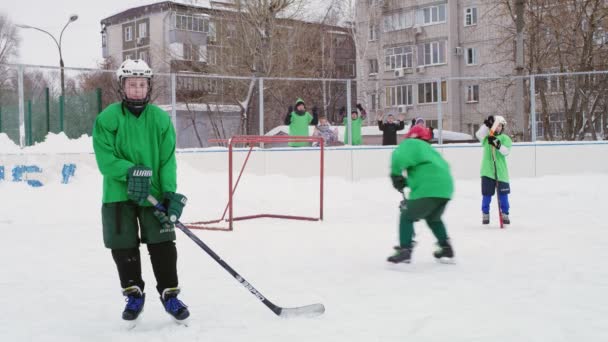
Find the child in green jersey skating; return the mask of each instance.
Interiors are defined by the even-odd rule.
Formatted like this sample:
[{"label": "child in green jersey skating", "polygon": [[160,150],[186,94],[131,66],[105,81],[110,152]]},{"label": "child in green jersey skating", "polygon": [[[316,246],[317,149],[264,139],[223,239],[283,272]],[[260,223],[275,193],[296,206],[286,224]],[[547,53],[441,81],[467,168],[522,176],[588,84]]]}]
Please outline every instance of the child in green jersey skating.
[{"label": "child in green jersey skating", "polygon": [[[389,263],[410,263],[413,247],[414,222],[421,219],[425,220],[437,240],[438,248],[434,253],[435,258],[442,261],[449,261],[455,256],[444,224],[441,218],[447,205],[453,194],[453,180],[448,163],[443,158],[428,142],[431,138],[431,134],[428,128],[421,126],[415,126],[405,135],[406,139],[401,142],[392,154],[390,174],[394,188],[401,192],[408,186],[411,190],[406,208],[401,211],[399,227],[399,233],[400,245],[395,247],[395,254],[388,258]],[[406,171],[407,178],[403,175]]]}]

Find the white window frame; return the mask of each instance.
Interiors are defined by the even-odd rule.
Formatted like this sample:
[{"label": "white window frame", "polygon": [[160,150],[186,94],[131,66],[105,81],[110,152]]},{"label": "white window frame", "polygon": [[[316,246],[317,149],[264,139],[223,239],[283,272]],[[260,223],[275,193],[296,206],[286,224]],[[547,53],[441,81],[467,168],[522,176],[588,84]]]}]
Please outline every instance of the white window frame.
[{"label": "white window frame", "polygon": [[125,26],[124,36],[125,40],[125,42],[129,42],[133,40],[133,26],[129,25],[127,26]]},{"label": "white window frame", "polygon": [[[423,83],[418,83],[418,104],[438,104],[438,98],[437,100],[438,95],[437,82],[427,82]],[[442,103],[446,103],[448,96],[447,91],[448,93],[448,88],[447,81],[442,81]],[[431,97],[430,101],[427,101],[426,94],[429,87],[431,92]]]},{"label": "white window frame", "polygon": [[[439,4],[441,5],[430,6],[418,9],[417,16],[418,23],[422,26],[426,26],[447,23],[447,8],[446,4]],[[441,11],[440,8],[443,8],[443,20],[440,19],[440,15]],[[428,11],[428,22],[426,14]]]},{"label": "white window frame", "polygon": [[[422,44],[418,45],[418,66],[428,66],[443,65],[447,64],[447,52],[446,50],[447,42],[443,40],[441,41],[436,41]],[[427,55],[429,59],[427,62]],[[443,60],[440,58],[443,57]]]},{"label": "white window frame", "polygon": [[412,27],[414,25],[414,21],[412,17],[413,11],[403,11],[398,13],[388,14],[383,16],[383,28],[384,32],[389,32],[394,31],[401,30]]},{"label": "white window frame", "polygon": [[466,93],[465,97],[466,103],[479,103],[479,85],[477,84],[475,85],[470,85],[466,86]]},{"label": "white window frame", "polygon": [[178,30],[198,32],[209,33],[210,25],[210,20],[207,16],[194,15],[182,14],[174,13],[173,18],[173,28]]},{"label": "white window frame", "polygon": [[385,49],[385,70],[387,71],[399,69],[409,69],[413,68],[414,64],[414,46],[402,46],[398,47]]},{"label": "white window frame", "polygon": [[395,107],[404,105],[407,106],[414,106],[413,84],[405,84],[407,85],[389,86],[385,88],[385,103],[386,107]]},{"label": "white window frame", "polygon": [[464,18],[464,25],[465,27],[476,26],[478,21],[478,11],[477,7],[468,7],[463,11],[465,11]]},{"label": "white window frame", "polygon": [[369,27],[369,41],[377,41],[379,38],[379,29],[378,24],[370,24]]},{"label": "white window frame", "polygon": [[[147,26],[146,22],[143,22],[138,24],[138,38],[143,38],[147,37]],[[142,33],[143,31],[143,35]]]},{"label": "white window frame", "polygon": [[126,54],[124,59],[126,60],[131,59],[132,59],[131,54]]},{"label": "white window frame", "polygon": [[465,48],[465,63],[467,66],[471,66],[478,65],[479,63],[479,49],[474,47],[469,47],[471,48]]}]

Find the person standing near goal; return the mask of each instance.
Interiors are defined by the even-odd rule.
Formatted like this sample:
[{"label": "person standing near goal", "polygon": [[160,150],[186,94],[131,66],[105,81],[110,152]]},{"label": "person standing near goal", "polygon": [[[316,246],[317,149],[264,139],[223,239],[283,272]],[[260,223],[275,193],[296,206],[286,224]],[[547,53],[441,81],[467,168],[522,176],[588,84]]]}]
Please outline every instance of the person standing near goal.
[{"label": "person standing near goal", "polygon": [[[443,158],[429,143],[431,136],[429,129],[422,126],[415,126],[410,129],[405,138],[392,153],[390,177],[394,188],[403,194],[405,186],[411,189],[409,200],[405,206],[401,205],[401,210],[399,226],[399,235],[400,245],[395,247],[395,253],[386,260],[392,263],[410,263],[413,249],[414,222],[423,219],[425,220],[437,240],[438,247],[433,256],[440,261],[449,261],[453,259],[454,253],[444,224],[441,218],[447,205],[453,194],[453,180],[448,163]],[[407,172],[407,178],[403,175]]]},{"label": "person standing near goal", "polygon": [[[309,136],[309,125],[316,126],[318,122],[318,115],[317,108],[313,106],[313,113],[312,115],[308,112],[306,110],[304,101],[300,98],[298,98],[295,104],[295,112],[293,107],[289,105],[287,114],[284,120],[284,124],[289,126],[289,136]],[[293,147],[298,147],[311,146],[310,142],[288,142],[288,146]]]},{"label": "person standing near goal", "polygon": [[[357,104],[355,109],[351,110],[351,119],[352,139],[352,146],[362,145],[362,130],[363,120],[366,118],[367,114],[366,110],[363,108],[361,104]],[[344,116],[343,120],[343,124],[345,128],[344,140],[344,144],[349,144],[349,132],[348,117]]]},{"label": "person standing near goal", "polygon": [[[490,224],[490,205],[492,197],[497,189],[498,193],[497,195],[503,223],[510,224],[509,212],[510,208],[508,195],[510,192],[510,188],[508,170],[506,158],[510,153],[512,142],[511,138],[503,132],[507,121],[501,116],[494,116],[490,115],[484,122],[476,133],[476,136],[481,143],[483,150],[483,154],[481,166],[482,214],[482,224]],[[491,133],[492,126],[496,126],[493,136]]]},{"label": "person standing near goal", "polygon": [[[186,197],[176,192],[176,134],[169,115],[157,106],[149,103],[152,86],[152,71],[144,61],[127,59],[117,70],[118,88],[122,102],[112,103],[97,116],[93,130],[93,146],[98,167],[103,177],[102,221],[104,245],[110,249],[117,268],[123,294],[128,302],[122,314],[124,320],[131,321],[136,320],[144,308],[145,297],[139,248],[140,242],[146,243],[157,284],[156,288],[165,310],[179,322],[190,316],[187,307],[177,297],[180,291],[178,284],[174,223],[179,218],[186,203]],[[159,199],[167,209],[166,213],[156,209],[146,200],[150,194]]]}]

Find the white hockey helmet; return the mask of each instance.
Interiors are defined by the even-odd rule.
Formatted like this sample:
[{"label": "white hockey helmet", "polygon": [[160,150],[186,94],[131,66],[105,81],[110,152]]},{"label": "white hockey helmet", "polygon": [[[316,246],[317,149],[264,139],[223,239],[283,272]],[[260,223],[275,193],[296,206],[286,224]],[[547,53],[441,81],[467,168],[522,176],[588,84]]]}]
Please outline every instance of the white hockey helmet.
[{"label": "white hockey helmet", "polygon": [[[150,96],[152,91],[152,80],[153,74],[151,69],[145,61],[140,59],[135,60],[127,59],[121,65],[116,72],[116,75],[118,80],[119,86],[118,90],[124,104],[133,112],[140,112],[143,110],[150,100]],[[137,78],[146,78],[148,81],[148,92],[144,99],[129,99],[124,90],[124,79],[129,78]]]},{"label": "white hockey helmet", "polygon": [[122,79],[130,77],[142,77],[146,78],[151,79],[153,75],[152,71],[148,65],[144,60],[138,59],[136,60],[126,59],[120,66],[116,72],[116,75],[119,82],[122,86]]},{"label": "white hockey helmet", "polygon": [[495,123],[501,124],[501,125],[505,126],[507,123],[506,119],[502,116],[496,115],[494,118]]}]

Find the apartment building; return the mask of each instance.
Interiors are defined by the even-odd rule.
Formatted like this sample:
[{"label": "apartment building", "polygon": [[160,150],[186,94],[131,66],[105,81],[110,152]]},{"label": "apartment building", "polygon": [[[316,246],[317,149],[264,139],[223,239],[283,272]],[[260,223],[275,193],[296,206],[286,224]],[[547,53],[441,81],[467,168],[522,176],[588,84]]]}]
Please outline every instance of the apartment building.
[{"label": "apartment building", "polygon": [[[239,105],[247,94],[250,84],[245,80],[197,77],[203,75],[252,77],[255,73],[255,66],[245,36],[252,30],[240,16],[232,0],[213,1],[164,1],[128,9],[101,20],[102,48],[103,56],[119,63],[128,58],[140,58],[146,60],[157,73],[176,73],[178,147],[208,146],[208,139],[229,137],[237,133],[259,134],[257,106],[258,95],[253,93],[244,124],[243,108]],[[277,19],[277,28],[273,33],[272,76],[286,77],[355,78],[355,53],[353,40],[347,28],[288,19]],[[319,99],[316,104],[328,114],[336,112],[339,107],[345,105],[346,98],[334,96],[345,93],[328,87],[322,89],[333,96],[314,93],[321,91],[321,83],[303,91],[301,83],[280,84],[276,81],[265,83],[265,92],[270,92],[278,88],[282,93],[265,97],[264,127],[268,129],[281,124],[285,109],[299,96],[308,96],[307,103],[313,104],[311,99]],[[169,77],[156,77],[155,82],[156,102],[169,109],[171,102]]]},{"label": "apartment building", "polygon": [[394,113],[404,113],[408,119],[419,116],[424,117],[433,127],[437,127],[438,114],[441,109],[444,129],[473,134],[487,115],[498,114],[505,116],[513,123],[518,123],[512,129],[521,131],[522,118],[516,118],[514,113],[512,81],[487,78],[492,76],[513,74],[513,43],[503,29],[508,26],[509,18],[496,12],[496,0],[359,0],[356,21],[358,34],[356,40],[358,51],[365,51],[357,56],[358,68],[358,97],[368,103],[370,107]]}]

